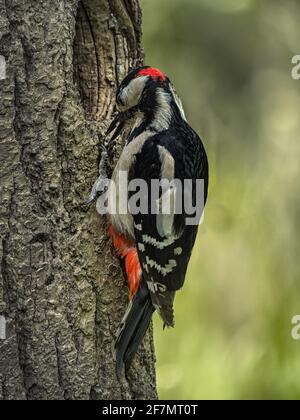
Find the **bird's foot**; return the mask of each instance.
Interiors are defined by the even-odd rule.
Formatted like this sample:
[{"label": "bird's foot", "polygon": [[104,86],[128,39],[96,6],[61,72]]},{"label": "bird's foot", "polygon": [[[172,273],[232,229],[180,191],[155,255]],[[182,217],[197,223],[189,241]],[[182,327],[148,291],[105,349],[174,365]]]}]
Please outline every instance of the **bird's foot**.
[{"label": "bird's foot", "polygon": [[108,157],[109,159],[107,148],[105,144],[101,144],[101,158],[99,166],[99,176],[96,180],[93,186],[90,194],[85,201],[87,205],[88,204],[89,204],[95,200],[95,198],[107,192],[108,186],[107,166],[108,162]]}]

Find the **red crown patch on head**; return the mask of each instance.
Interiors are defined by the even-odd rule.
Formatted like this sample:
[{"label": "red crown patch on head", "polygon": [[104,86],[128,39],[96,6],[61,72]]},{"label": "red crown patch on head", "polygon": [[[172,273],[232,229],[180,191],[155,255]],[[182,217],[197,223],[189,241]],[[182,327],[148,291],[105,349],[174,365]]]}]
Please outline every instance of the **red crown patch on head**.
[{"label": "red crown patch on head", "polygon": [[163,81],[166,80],[166,76],[159,70],[155,68],[151,67],[144,69],[139,72],[138,75],[143,76],[149,76],[154,79],[159,79]]}]

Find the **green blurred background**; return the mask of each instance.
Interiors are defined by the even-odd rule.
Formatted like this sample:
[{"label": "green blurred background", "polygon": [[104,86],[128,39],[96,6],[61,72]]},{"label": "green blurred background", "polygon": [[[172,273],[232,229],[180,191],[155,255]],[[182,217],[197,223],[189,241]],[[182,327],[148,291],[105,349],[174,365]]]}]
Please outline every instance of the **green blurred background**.
[{"label": "green blurred background", "polygon": [[203,138],[209,155],[211,173],[210,194],[204,224],[200,230],[184,289],[177,294],[175,306],[176,316],[176,329],[163,331],[160,320],[156,317],[155,324],[159,394],[161,399],[283,399],[300,398],[300,342],[291,339],[291,318],[300,312],[299,222],[300,212],[299,182],[300,178],[300,82],[291,79],[292,56],[300,52],[300,1],[248,0],[141,0],[144,18],[144,41],[147,63],[160,68],[172,79],[184,104],[189,121]]}]

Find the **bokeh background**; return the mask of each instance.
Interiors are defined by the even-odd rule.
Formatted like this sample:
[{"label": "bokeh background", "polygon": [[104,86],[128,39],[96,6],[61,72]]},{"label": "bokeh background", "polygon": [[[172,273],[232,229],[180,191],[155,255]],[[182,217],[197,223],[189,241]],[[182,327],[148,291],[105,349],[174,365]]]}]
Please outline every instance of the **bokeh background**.
[{"label": "bokeh background", "polygon": [[291,79],[292,56],[300,52],[300,2],[296,0],[277,1],[271,0],[141,0],[144,18],[144,41],[147,63],[160,68],[172,79],[184,104],[189,121],[204,140],[209,156],[211,172],[210,193],[204,224],[200,230],[184,288],[176,297],[176,329],[163,331],[160,320],[156,317],[155,324],[159,394],[161,399],[285,399],[300,398],[300,342],[291,338],[291,318],[300,312],[300,228],[299,224],[300,212],[300,82]]}]

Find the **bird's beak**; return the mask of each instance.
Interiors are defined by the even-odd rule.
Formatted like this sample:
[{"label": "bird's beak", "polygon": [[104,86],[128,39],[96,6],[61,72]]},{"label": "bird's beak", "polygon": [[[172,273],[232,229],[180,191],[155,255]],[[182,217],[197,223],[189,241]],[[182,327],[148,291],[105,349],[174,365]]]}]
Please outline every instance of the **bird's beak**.
[{"label": "bird's beak", "polygon": [[118,109],[118,112],[115,118],[114,118],[107,131],[106,134],[108,137],[112,132],[113,134],[110,140],[112,141],[116,139],[121,133],[125,125],[134,115],[136,111],[136,108],[132,108],[126,111],[122,111]]},{"label": "bird's beak", "polygon": [[126,112],[118,112],[115,118],[114,118],[107,131],[106,134],[108,137],[112,132],[113,134],[111,138],[111,141],[117,138],[120,134],[124,127],[126,120]]}]

